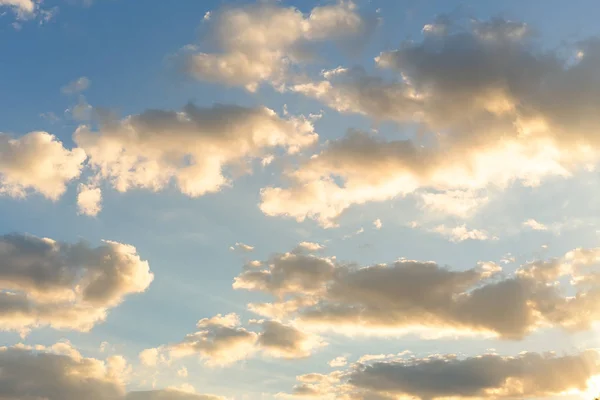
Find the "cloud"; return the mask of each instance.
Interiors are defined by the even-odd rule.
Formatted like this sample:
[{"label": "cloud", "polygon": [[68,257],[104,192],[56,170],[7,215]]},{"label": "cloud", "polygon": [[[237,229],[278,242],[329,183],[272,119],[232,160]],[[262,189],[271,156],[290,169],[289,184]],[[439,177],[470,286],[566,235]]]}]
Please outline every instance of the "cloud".
[{"label": "cloud", "polygon": [[250,252],[254,251],[254,246],[246,245],[248,244],[240,243],[239,242],[234,245],[230,247],[230,250],[234,251],[236,250],[244,252]]},{"label": "cloud", "polygon": [[453,242],[461,242],[467,240],[473,240],[484,241],[492,239],[498,239],[494,237],[490,237],[486,231],[476,229],[470,230],[464,225],[457,226],[453,228],[448,227],[444,225],[440,225],[434,228],[430,231],[443,235]]},{"label": "cloud", "polygon": [[317,219],[323,226],[334,226],[339,215],[349,207],[370,202],[383,201],[412,193],[483,190],[491,185],[503,189],[516,182],[529,186],[538,185],[550,176],[568,177],[587,165],[597,163],[600,153],[600,144],[595,133],[600,126],[600,118],[590,107],[600,93],[600,41],[593,39],[580,42],[573,48],[573,54],[582,51],[584,55],[575,64],[561,53],[538,50],[529,38],[527,26],[509,21],[475,21],[468,30],[450,27],[425,35],[421,41],[408,41],[399,50],[381,53],[376,59],[377,66],[395,74],[398,78],[392,81],[368,74],[361,68],[339,68],[323,72],[323,80],[294,84],[291,90],[319,100],[339,112],[362,114],[376,121],[391,120],[403,127],[418,125],[418,133],[401,139],[387,140],[353,130],[329,145],[316,156],[285,172],[291,183],[286,187],[268,187],[263,190],[261,209],[268,215],[287,215],[300,221],[306,218]]},{"label": "cloud", "polygon": [[32,17],[36,13],[38,6],[37,2],[33,0],[0,0],[0,7],[7,6],[12,8],[19,19],[27,19]]},{"label": "cloud", "polygon": [[57,400],[78,400],[82,399],[95,400],[224,400],[224,397],[187,393],[175,390],[162,390],[125,393],[125,379],[131,368],[122,356],[114,356],[104,360],[84,357],[68,343],[59,343],[49,347],[20,345],[0,348],[0,398],[30,400],[38,399]]},{"label": "cloud", "polygon": [[82,92],[88,89],[91,85],[91,81],[86,77],[81,77],[77,79],[70,82],[66,85],[61,88],[61,92],[68,95],[75,94]]},{"label": "cloud", "polygon": [[540,223],[534,219],[529,219],[524,222],[523,221],[523,226],[531,228],[533,230],[543,231],[548,230],[547,226],[541,223]]},{"label": "cloud", "polygon": [[92,185],[80,184],[78,188],[77,204],[79,213],[85,215],[91,216],[95,216],[101,211],[102,195],[101,189]]},{"label": "cloud", "polygon": [[423,193],[419,196],[422,204],[422,208],[429,213],[434,212],[444,215],[449,215],[464,218],[468,218],[477,212],[479,208],[488,203],[489,197],[484,194],[471,190],[451,190],[436,193],[430,192]]},{"label": "cloud", "polygon": [[309,357],[315,350],[326,345],[318,336],[300,331],[293,326],[285,325],[277,321],[262,321],[261,324],[263,330],[258,337],[258,344],[262,350],[272,357],[292,359]]},{"label": "cloud", "polygon": [[32,132],[18,138],[14,138],[6,134],[0,133],[0,193],[15,197],[24,197],[31,191],[35,191],[52,200],[56,200],[65,192],[67,184],[72,180],[79,177],[86,154],[82,149],[76,148],[69,150],[63,147],[62,143],[54,136],[45,132]]},{"label": "cloud", "polygon": [[379,230],[382,228],[382,224],[383,225],[381,220],[379,219],[375,219],[377,220],[373,221],[373,224],[376,229]]},{"label": "cloud", "polygon": [[308,357],[317,349],[326,345],[319,337],[313,334],[303,332],[292,326],[283,324],[277,321],[251,321],[253,325],[258,325],[263,329],[259,332],[255,332],[242,327],[238,314],[232,313],[225,315],[219,314],[213,317],[200,320],[197,325],[198,331],[188,335],[180,342],[146,350],[141,353],[140,357],[150,355],[153,363],[156,359],[155,354],[160,359],[166,360],[165,355],[169,355],[170,359],[174,359],[196,355],[200,357],[208,366],[225,366],[254,356],[257,352],[261,352],[270,357],[291,359]]},{"label": "cloud", "polygon": [[106,317],[108,310],[120,304],[127,295],[145,291],[153,280],[153,276],[146,261],[141,260],[134,246],[109,241],[105,241],[101,246],[94,248],[82,242],[73,244],[58,242],[51,239],[15,234],[0,236],[0,324],[3,330],[25,330],[45,326],[50,326],[57,329],[68,329],[88,331],[98,322],[103,321]]},{"label": "cloud", "polygon": [[267,3],[262,3],[241,7],[231,7],[205,15],[205,22],[209,24],[212,36],[219,50],[219,53],[203,53],[195,46],[187,46],[184,52],[186,71],[197,79],[244,87],[250,91],[255,91],[261,83],[266,82],[279,86],[284,84],[289,69],[295,64],[309,59],[307,44],[352,37],[359,37],[367,31],[368,23],[356,12],[354,4],[349,1],[341,1],[336,4],[314,7],[308,16],[293,7],[283,7]]},{"label": "cloud", "polygon": [[346,366],[348,362],[346,357],[344,356],[339,356],[341,357],[337,357],[329,362],[328,364],[329,366],[334,368]]},{"label": "cloud", "polygon": [[312,124],[303,118],[282,119],[268,108],[250,108],[222,105],[216,105],[211,108],[200,108],[189,103],[181,112],[157,110],[150,110],[138,115],[132,115],[120,121],[104,119],[98,132],[81,125],[74,134],[74,140],[89,156],[89,164],[97,173],[99,178],[107,179],[119,191],[124,192],[132,188],[143,188],[157,191],[165,188],[173,179],[182,193],[194,197],[218,191],[232,183],[226,172],[228,168],[248,166],[250,161],[260,158],[266,149],[283,148],[289,153],[294,153],[317,142],[318,135],[314,133]]},{"label": "cloud", "polygon": [[503,274],[500,266],[490,262],[481,262],[472,269],[452,270],[435,263],[402,259],[390,264],[381,264],[365,267],[337,262],[334,258],[325,258],[307,254],[285,253],[272,256],[261,268],[245,269],[234,281],[233,288],[267,293],[275,296],[275,303],[256,303],[248,305],[250,310],[261,315],[293,321],[300,328],[311,331],[332,331],[343,334],[397,335],[415,333],[431,338],[452,335],[483,335],[518,341],[541,327],[560,327],[570,331],[588,330],[594,322],[600,320],[600,249],[576,249],[559,258],[525,264],[514,274]]},{"label": "cloud", "polygon": [[421,399],[456,398],[533,398],[548,397],[570,392],[583,394],[590,384],[591,379],[600,374],[599,362],[600,358],[596,350],[587,350],[576,354],[558,356],[554,354],[522,353],[516,356],[483,355],[474,357],[460,358],[453,354],[439,355],[423,358],[400,358],[364,364],[358,363],[344,373],[336,373],[307,380],[305,375],[297,378],[300,383],[294,389],[291,396],[300,397],[312,394],[322,398],[346,398],[395,399],[401,397],[415,397]]}]

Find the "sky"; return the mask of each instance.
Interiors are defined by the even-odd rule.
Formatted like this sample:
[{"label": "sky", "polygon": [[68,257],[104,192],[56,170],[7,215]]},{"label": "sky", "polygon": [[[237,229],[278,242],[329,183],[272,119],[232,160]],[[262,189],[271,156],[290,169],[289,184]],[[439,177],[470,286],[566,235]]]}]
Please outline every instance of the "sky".
[{"label": "sky", "polygon": [[0,400],[179,400],[330,399],[357,400],[518,398],[523,399],[590,399],[600,394],[600,179],[600,48],[599,5],[593,0],[460,1],[444,0],[199,1],[195,0],[0,0]]}]

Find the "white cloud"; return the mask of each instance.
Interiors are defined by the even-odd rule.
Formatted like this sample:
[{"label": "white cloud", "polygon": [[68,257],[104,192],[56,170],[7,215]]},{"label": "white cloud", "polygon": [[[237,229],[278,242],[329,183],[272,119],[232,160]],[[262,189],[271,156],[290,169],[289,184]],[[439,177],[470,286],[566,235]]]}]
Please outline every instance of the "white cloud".
[{"label": "white cloud", "polygon": [[289,68],[300,61],[309,59],[306,53],[306,44],[327,40],[361,35],[366,32],[367,24],[356,11],[353,3],[349,1],[341,1],[336,4],[315,7],[308,16],[293,7],[283,7],[268,3],[255,4],[243,7],[226,8],[216,13],[207,13],[204,19],[211,27],[212,35],[221,51],[220,53],[203,53],[194,46],[186,46],[186,67],[189,73],[198,79],[218,82],[230,85],[243,86],[248,90],[255,91],[262,82],[268,82],[277,86],[284,84]]},{"label": "white cloud", "polygon": [[329,362],[328,364],[329,366],[334,368],[346,366],[348,362],[346,357],[344,356],[339,356],[341,357],[337,357]]},{"label": "white cloud", "polygon": [[72,180],[79,177],[86,154],[82,149],[78,148],[71,150],[66,149],[56,137],[46,132],[32,132],[18,138],[14,138],[6,134],[0,133],[0,193],[15,197],[23,197],[31,191],[35,191],[52,200],[56,200],[65,192],[67,184]]},{"label": "white cloud", "polygon": [[11,7],[20,19],[24,19],[31,18],[36,13],[38,6],[37,2],[33,0],[0,0],[0,7],[5,6]]},{"label": "white cloud", "polygon": [[541,223],[540,223],[534,219],[529,219],[524,222],[523,221],[523,226],[529,227],[533,230],[544,231],[548,230],[547,226]]},{"label": "white cloud", "polygon": [[95,216],[101,211],[102,193],[100,188],[90,185],[80,184],[78,188],[77,204],[78,208],[80,214],[91,216]]},{"label": "white cloud", "polygon": [[109,310],[121,303],[127,295],[145,291],[152,281],[153,276],[146,261],[141,260],[133,246],[107,241],[99,247],[93,248],[84,243],[70,244],[58,242],[45,238],[13,234],[0,236],[0,313],[1,329],[22,331],[43,326],[50,326],[57,329],[68,329],[88,331],[98,322],[104,320]]},{"label": "white cloud", "polygon": [[467,240],[473,240],[482,241],[498,239],[494,237],[490,237],[486,231],[476,229],[470,230],[463,224],[453,228],[442,225],[433,228],[431,231],[447,237],[450,241],[455,242],[461,242]]},{"label": "white cloud", "polygon": [[476,191],[468,190],[451,190],[437,193],[430,192],[420,194],[420,198],[422,202],[422,207],[429,212],[435,212],[448,215],[451,215],[463,218],[468,218],[477,212],[477,210],[489,201],[489,197]]},{"label": "white cloud", "polygon": [[282,148],[291,154],[315,143],[318,138],[310,122],[302,118],[280,119],[271,109],[217,105],[211,108],[199,108],[189,103],[182,112],[150,110],[138,115],[132,115],[120,121],[105,120],[97,133],[86,126],[80,126],[74,134],[74,140],[89,156],[88,164],[98,173],[97,179],[106,178],[117,190],[124,192],[132,188],[143,188],[159,191],[174,180],[182,193],[194,197],[218,191],[232,184],[224,169],[245,165],[255,159],[260,159],[267,149]]},{"label": "white cloud", "polygon": [[231,250],[233,251],[250,252],[254,251],[254,246],[246,245],[248,244],[240,243],[239,242],[234,245],[236,246],[231,246],[230,249]]},{"label": "white cloud", "polygon": [[70,82],[66,85],[61,88],[61,92],[64,94],[76,94],[84,91],[88,89],[91,85],[91,81],[86,77],[81,77],[77,79]]},{"label": "white cloud", "polygon": [[374,227],[378,230],[379,230],[382,228],[382,224],[383,225],[381,220],[380,219],[376,219],[373,223]]}]

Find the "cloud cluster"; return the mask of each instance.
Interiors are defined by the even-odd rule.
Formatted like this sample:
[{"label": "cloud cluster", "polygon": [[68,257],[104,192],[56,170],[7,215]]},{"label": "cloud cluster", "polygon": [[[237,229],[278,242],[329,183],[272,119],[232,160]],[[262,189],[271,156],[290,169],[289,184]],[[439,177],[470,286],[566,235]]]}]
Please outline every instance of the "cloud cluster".
[{"label": "cloud cluster", "polygon": [[97,400],[224,400],[223,397],[182,392],[177,390],[171,389],[142,392],[126,392],[125,387],[126,377],[131,368],[121,356],[114,356],[104,360],[84,357],[68,343],[59,343],[50,347],[17,345],[13,347],[0,347],[0,398],[7,399],[33,400],[37,399],[58,400],[78,400],[82,399]]},{"label": "cloud cluster", "polygon": [[587,350],[578,354],[558,356],[554,354],[523,353],[517,356],[507,357],[491,354],[465,358],[459,358],[454,354],[440,355],[423,358],[399,358],[369,363],[355,363],[346,371],[338,371],[328,375],[310,374],[297,377],[299,384],[294,387],[292,394],[283,397],[318,398],[323,399],[396,399],[402,397],[418,398],[426,400],[444,398],[537,398],[557,395],[569,392],[584,393],[590,385],[590,379],[600,373],[600,358],[596,350]]},{"label": "cloud cluster", "polygon": [[323,80],[296,84],[291,90],[319,100],[339,112],[361,114],[376,120],[391,120],[407,128],[402,138],[386,139],[362,132],[350,132],[298,167],[286,172],[291,182],[289,187],[268,187],[263,191],[262,210],[269,215],[288,215],[299,220],[314,218],[326,226],[334,225],[337,217],[352,205],[385,200],[417,191],[437,191],[476,190],[492,185],[503,188],[515,182],[535,186],[548,176],[568,176],[581,167],[598,160],[600,145],[597,134],[600,120],[593,106],[600,92],[598,73],[600,65],[600,42],[595,39],[579,42],[573,52],[576,58],[553,52],[537,50],[532,42],[526,25],[502,20],[474,21],[470,30],[456,29],[447,21],[441,20],[427,28],[421,41],[407,42],[398,50],[380,54],[376,59],[377,65],[396,74],[399,78],[393,81],[370,75],[360,68],[339,68],[323,72]]},{"label": "cloud cluster", "polygon": [[43,326],[50,326],[57,329],[89,330],[98,322],[104,320],[109,309],[119,305],[127,295],[145,291],[153,280],[153,276],[146,261],[141,260],[134,247],[130,245],[107,241],[99,247],[93,248],[82,242],[74,244],[64,243],[45,238],[16,234],[0,236],[0,329],[25,331],[32,328]]},{"label": "cloud cluster", "polygon": [[217,191],[230,184],[231,180],[226,175],[226,169],[248,170],[250,162],[264,155],[264,151],[281,148],[291,154],[315,143],[318,137],[309,121],[302,118],[281,119],[274,111],[264,107],[252,108],[224,105],[216,105],[210,108],[200,108],[189,103],[181,112],[158,110],[151,110],[119,120],[104,119],[98,131],[93,131],[87,126],[80,126],[74,134],[75,143],[89,156],[88,163],[98,174],[98,179],[108,179],[117,190],[123,192],[133,188],[143,188],[159,191],[173,180],[184,194],[191,196],[199,196]]},{"label": "cloud cluster", "polygon": [[343,0],[335,4],[314,7],[308,16],[293,7],[283,7],[267,2],[232,8],[226,8],[214,14],[208,14],[207,20],[220,53],[201,53],[196,46],[187,46],[185,58],[187,71],[198,79],[245,87],[248,91],[255,91],[263,81],[279,86],[285,83],[287,74],[292,65],[309,58],[307,46],[311,43],[360,35],[366,32],[368,24],[355,10],[355,5],[350,1]]},{"label": "cloud cluster", "polygon": [[238,315],[233,313],[225,315],[220,314],[211,318],[204,318],[197,323],[198,331],[187,335],[181,342],[167,345],[154,349],[146,349],[139,355],[146,365],[156,365],[158,360],[169,363],[169,359],[175,359],[195,355],[199,356],[208,366],[224,366],[250,357],[259,351],[271,357],[291,359],[308,357],[317,349],[325,345],[318,336],[303,332],[292,326],[283,324],[277,321],[250,321],[261,328],[261,332],[255,332],[242,327]]},{"label": "cloud cluster", "polygon": [[56,200],[64,193],[69,182],[79,177],[86,157],[85,152],[79,148],[71,150],[66,149],[56,137],[46,132],[31,132],[16,139],[6,134],[0,133],[0,193],[16,197],[22,197],[31,191],[35,191],[52,200]]},{"label": "cloud cluster", "polygon": [[290,319],[304,329],[330,330],[338,333],[391,334],[395,335],[413,332],[427,335],[436,334],[489,335],[517,341],[536,329],[546,326],[555,326],[574,331],[590,329],[592,322],[600,320],[600,249],[576,249],[559,258],[526,264],[513,274],[503,274],[500,265],[480,262],[474,269],[452,270],[432,262],[400,260],[390,264],[380,264],[367,267],[338,263],[334,259],[302,253],[277,254],[257,267],[247,267],[234,281],[233,288],[268,293],[277,298],[274,303],[249,304],[250,310],[266,317]]}]

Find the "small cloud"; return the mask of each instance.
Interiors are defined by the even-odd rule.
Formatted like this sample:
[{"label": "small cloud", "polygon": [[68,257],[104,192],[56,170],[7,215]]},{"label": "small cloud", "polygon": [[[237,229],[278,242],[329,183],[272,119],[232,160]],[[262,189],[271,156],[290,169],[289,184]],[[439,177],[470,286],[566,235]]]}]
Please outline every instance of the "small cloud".
[{"label": "small cloud", "polygon": [[467,240],[476,240],[480,241],[491,240],[497,240],[498,238],[489,236],[488,232],[481,230],[476,229],[470,230],[464,224],[453,228],[447,227],[444,225],[440,225],[432,229],[431,231],[442,235],[447,237],[450,241],[455,242],[461,242]]},{"label": "small cloud", "polygon": [[533,230],[541,231],[545,231],[549,229],[548,228],[547,226],[541,223],[540,223],[534,219],[528,219],[527,221],[523,222],[523,226],[529,227]]},{"label": "small cloud", "polygon": [[101,189],[92,185],[79,184],[79,192],[77,198],[77,202],[78,210],[79,214],[90,216],[95,216],[101,211],[102,195]]},{"label": "small cloud", "polygon": [[380,229],[382,228],[382,221],[380,219],[376,219],[373,223],[374,227],[379,230]]},{"label": "small cloud", "polygon": [[88,89],[92,82],[86,77],[82,77],[70,82],[61,88],[61,93],[68,95],[76,94],[84,91]]},{"label": "small cloud", "polygon": [[254,246],[247,245],[247,244],[237,242],[234,246],[230,246],[229,250],[234,251],[251,252],[254,250]]},{"label": "small cloud", "polygon": [[346,365],[347,365],[348,362],[346,357],[342,356],[338,357],[337,357],[329,362],[328,364],[329,366],[334,368],[338,367],[342,367]]},{"label": "small cloud", "polygon": [[47,112],[39,114],[40,117],[50,122],[51,123],[55,123],[59,121],[61,119],[53,112]]},{"label": "small cloud", "polygon": [[302,241],[304,242],[299,243],[297,247],[298,250],[317,251],[322,250],[326,247],[318,243],[312,242]]}]

